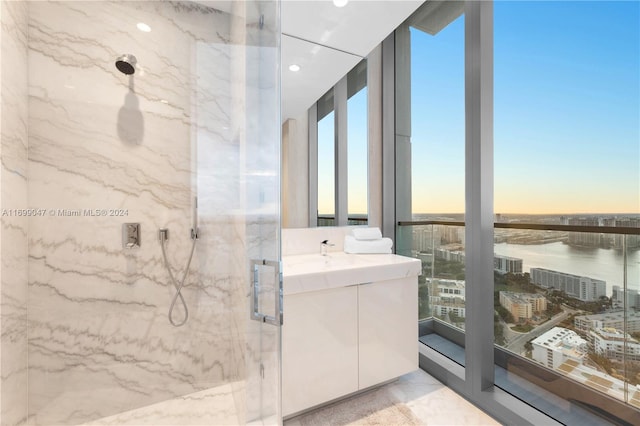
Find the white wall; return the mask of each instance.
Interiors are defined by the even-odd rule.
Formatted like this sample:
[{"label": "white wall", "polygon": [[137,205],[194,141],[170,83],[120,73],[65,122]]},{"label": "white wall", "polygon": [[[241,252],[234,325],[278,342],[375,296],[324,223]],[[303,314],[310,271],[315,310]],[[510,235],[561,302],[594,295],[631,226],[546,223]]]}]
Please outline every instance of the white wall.
[{"label": "white wall", "polygon": [[297,228],[308,227],[309,213],[309,170],[308,113],[294,119],[289,119],[282,125],[282,201],[283,205],[282,212],[282,228]]}]

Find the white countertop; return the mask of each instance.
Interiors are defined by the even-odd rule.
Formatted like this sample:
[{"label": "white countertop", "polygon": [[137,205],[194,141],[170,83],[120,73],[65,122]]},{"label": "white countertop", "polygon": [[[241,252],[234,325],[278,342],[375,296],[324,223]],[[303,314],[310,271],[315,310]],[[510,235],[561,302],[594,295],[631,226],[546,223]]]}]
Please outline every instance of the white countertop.
[{"label": "white countertop", "polygon": [[318,254],[309,254],[285,256],[282,258],[283,270],[283,294],[288,295],[334,288],[377,281],[383,281],[421,275],[421,260],[393,254],[348,254],[341,252],[332,252],[325,256]]}]

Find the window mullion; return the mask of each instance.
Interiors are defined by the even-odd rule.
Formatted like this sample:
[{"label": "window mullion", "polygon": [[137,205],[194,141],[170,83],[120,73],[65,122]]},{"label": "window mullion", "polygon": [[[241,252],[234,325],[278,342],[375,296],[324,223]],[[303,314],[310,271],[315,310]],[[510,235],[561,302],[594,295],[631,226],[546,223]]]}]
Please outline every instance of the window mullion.
[{"label": "window mullion", "polygon": [[465,345],[466,359],[465,379],[468,393],[477,396],[494,385],[493,274],[493,244],[493,103],[493,2],[482,2],[466,1],[465,6],[465,173],[465,223],[466,263],[465,267],[466,285],[466,336]]},{"label": "window mullion", "polygon": [[346,226],[348,222],[348,168],[347,125],[347,76],[345,75],[334,87],[335,152],[335,226]]},{"label": "window mullion", "polygon": [[308,136],[309,146],[308,150],[309,186],[309,222],[308,227],[317,227],[318,221],[318,107],[316,102],[308,109]]}]

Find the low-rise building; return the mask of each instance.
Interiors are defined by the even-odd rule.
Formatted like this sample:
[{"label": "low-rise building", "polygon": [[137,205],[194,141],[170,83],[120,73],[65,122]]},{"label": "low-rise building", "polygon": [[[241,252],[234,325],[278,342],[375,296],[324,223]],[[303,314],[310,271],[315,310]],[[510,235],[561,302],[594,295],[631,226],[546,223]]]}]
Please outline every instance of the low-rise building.
[{"label": "low-rise building", "polygon": [[640,361],[640,342],[628,334],[619,329],[613,328],[600,328],[589,331],[590,342],[595,352],[608,358],[623,361],[626,347],[626,356],[627,360]]},{"label": "low-rise building", "polygon": [[539,314],[547,309],[547,300],[543,295],[532,293],[517,293],[504,291],[500,291],[499,296],[500,304],[511,313],[514,318],[515,319],[520,321],[530,319],[532,318],[534,314]]},{"label": "low-rise building", "polygon": [[587,341],[571,330],[560,327],[555,327],[532,341],[533,351],[532,356],[534,360],[549,368],[556,369],[567,360],[572,360],[581,364],[587,354],[588,346]]},{"label": "low-rise building", "polygon": [[436,279],[427,279],[426,281],[429,286],[430,294],[429,299],[434,315],[443,316],[451,312],[460,317],[466,317],[465,302],[465,282],[460,280]]},{"label": "low-rise building", "polygon": [[[624,329],[625,315],[625,311],[618,311],[599,314],[594,314],[578,316],[574,317],[574,324],[575,328],[586,335],[593,329],[601,329],[605,328]],[[627,311],[626,316],[626,329],[627,333],[640,332],[640,312],[631,312]]]}]

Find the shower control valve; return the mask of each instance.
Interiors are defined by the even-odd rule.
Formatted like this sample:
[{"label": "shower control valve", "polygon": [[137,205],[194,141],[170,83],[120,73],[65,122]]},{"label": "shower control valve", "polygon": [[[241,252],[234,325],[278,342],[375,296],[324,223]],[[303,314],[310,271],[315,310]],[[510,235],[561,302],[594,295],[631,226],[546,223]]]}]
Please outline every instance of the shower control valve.
[{"label": "shower control valve", "polygon": [[140,247],[141,243],[140,232],[141,232],[141,228],[139,223],[124,223],[122,227],[123,239],[123,248],[130,249]]}]

